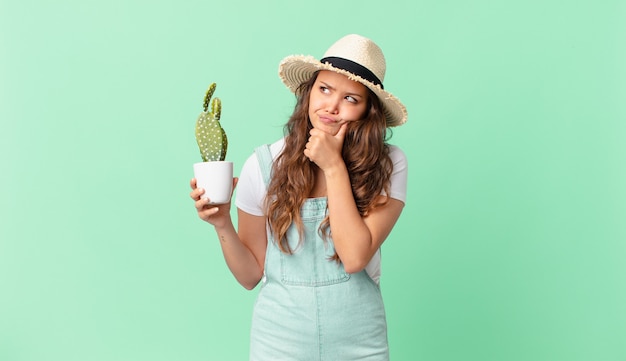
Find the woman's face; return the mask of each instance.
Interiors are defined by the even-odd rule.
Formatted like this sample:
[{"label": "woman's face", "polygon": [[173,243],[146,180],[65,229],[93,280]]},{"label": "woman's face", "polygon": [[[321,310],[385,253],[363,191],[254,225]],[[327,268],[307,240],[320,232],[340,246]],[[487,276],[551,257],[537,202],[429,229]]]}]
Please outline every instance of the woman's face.
[{"label": "woman's face", "polygon": [[360,120],[364,115],[367,109],[368,98],[368,90],[364,85],[358,82],[350,80],[347,76],[331,71],[320,71],[310,93],[308,114],[313,127],[324,131],[330,134],[335,135],[343,123]]}]

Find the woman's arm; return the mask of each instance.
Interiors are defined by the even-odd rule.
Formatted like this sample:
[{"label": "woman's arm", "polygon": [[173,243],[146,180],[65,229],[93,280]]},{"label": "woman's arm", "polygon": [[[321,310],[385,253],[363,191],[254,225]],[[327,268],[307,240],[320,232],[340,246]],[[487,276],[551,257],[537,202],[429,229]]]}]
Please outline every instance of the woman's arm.
[{"label": "woman's arm", "polygon": [[[205,191],[197,188],[195,179],[192,179],[190,184],[192,189],[190,196],[194,200],[199,217],[203,220],[213,225],[220,241],[221,248],[226,262],[230,270],[240,284],[247,289],[251,290],[257,285],[262,276],[267,240],[265,226],[265,217],[254,216],[238,209],[238,226],[239,234],[235,229],[230,214],[230,203],[224,204],[218,206],[210,205],[208,200],[200,197]],[[236,178],[233,183],[236,187]]]},{"label": "woman's arm", "polygon": [[[347,273],[356,273],[365,268],[373,256],[388,236],[399,217],[404,206],[404,202],[391,198],[387,199],[387,203],[370,211],[366,217],[362,217],[358,211],[352,192],[347,170],[345,166],[326,170],[324,174],[326,182],[331,233],[335,249]],[[380,195],[378,201],[384,201],[386,197]]]},{"label": "woman's arm", "polygon": [[[404,203],[398,199],[389,198],[386,204],[370,211],[366,217],[362,217],[358,210],[352,191],[348,172],[344,161],[340,154],[346,130],[346,124],[343,124],[335,136],[316,129],[312,129],[304,154],[319,166],[324,175],[316,178],[316,182],[324,182],[326,187],[331,231],[335,249],[344,266],[347,273],[355,273],[364,269],[391,231],[402,211]],[[384,196],[379,196],[378,201],[384,201]]]}]

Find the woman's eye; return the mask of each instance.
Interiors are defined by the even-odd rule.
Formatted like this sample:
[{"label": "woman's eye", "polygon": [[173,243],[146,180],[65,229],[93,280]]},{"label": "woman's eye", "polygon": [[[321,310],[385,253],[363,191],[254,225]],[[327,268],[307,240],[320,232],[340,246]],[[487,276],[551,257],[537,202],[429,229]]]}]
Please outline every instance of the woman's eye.
[{"label": "woman's eye", "polygon": [[346,99],[349,102],[353,103],[357,103],[357,101],[354,97],[350,96],[346,96],[345,100]]},{"label": "woman's eye", "polygon": [[320,91],[323,93],[328,93],[329,91],[329,89],[328,88],[324,86],[320,86]]}]

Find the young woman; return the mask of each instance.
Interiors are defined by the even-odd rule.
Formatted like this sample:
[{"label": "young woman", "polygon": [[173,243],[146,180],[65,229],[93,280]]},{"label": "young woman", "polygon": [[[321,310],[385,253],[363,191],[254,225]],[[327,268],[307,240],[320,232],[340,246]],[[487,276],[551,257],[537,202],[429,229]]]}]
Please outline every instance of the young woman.
[{"label": "young woman", "polygon": [[384,308],[378,284],[380,275],[380,248],[400,216],[406,196],[407,166],[405,155],[398,147],[387,144],[387,128],[403,124],[407,117],[406,107],[382,86],[386,67],[382,50],[371,40],[358,35],[347,35],[333,44],[320,61],[308,56],[289,56],[280,63],[279,72],[281,79],[297,96],[296,108],[285,126],[285,137],[272,144],[259,147],[243,166],[240,177],[233,182],[239,185],[237,192],[238,229],[236,231],[230,216],[230,204],[215,206],[200,198],[205,190],[196,188],[195,178],[191,180],[191,195],[200,218],[213,225],[218,235],[226,262],[236,279],[248,290],[262,282],[253,313],[250,350],[250,360],[388,360],[387,328]]}]

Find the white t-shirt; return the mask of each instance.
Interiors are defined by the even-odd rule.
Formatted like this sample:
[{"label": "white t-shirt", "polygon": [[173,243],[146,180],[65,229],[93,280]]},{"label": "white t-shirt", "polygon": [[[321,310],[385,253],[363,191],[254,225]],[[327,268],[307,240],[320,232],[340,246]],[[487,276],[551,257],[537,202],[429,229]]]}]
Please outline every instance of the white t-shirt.
[{"label": "white t-shirt", "polygon": [[[252,154],[246,161],[243,166],[240,174],[238,183],[235,203],[238,208],[247,213],[257,216],[264,216],[264,200],[267,190],[259,164],[256,155]],[[391,176],[390,193],[390,197],[405,202],[406,198],[408,169],[406,156],[402,150],[396,146],[390,144],[390,150],[389,154],[393,164],[393,171]],[[371,278],[378,284],[381,272],[381,258],[379,249],[366,267],[366,271]],[[283,138],[270,145],[270,150],[273,160],[279,155],[284,145],[284,138]]]}]

